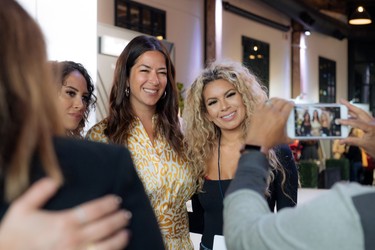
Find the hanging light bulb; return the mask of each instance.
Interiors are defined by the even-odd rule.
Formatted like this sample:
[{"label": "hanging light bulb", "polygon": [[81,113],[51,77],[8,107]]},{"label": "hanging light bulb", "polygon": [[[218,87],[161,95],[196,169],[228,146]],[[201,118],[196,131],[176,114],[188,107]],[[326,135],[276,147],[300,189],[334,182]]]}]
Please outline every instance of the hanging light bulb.
[{"label": "hanging light bulb", "polygon": [[349,20],[349,24],[356,25],[363,25],[372,23],[372,22],[371,18],[369,14],[363,7],[364,6],[359,6],[354,12],[351,16]]}]

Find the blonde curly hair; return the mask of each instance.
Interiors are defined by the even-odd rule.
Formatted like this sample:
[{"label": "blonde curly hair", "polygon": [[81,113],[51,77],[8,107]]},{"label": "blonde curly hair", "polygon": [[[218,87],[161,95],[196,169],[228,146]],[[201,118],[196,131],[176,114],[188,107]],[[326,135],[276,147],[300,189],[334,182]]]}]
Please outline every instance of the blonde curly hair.
[{"label": "blonde curly hair", "polygon": [[[187,93],[183,115],[185,136],[184,140],[187,148],[186,152],[188,160],[191,162],[194,172],[198,179],[197,186],[197,190],[201,192],[206,172],[206,162],[211,156],[220,135],[220,129],[206,117],[206,109],[204,101],[203,92],[206,85],[213,81],[221,79],[227,81],[233,85],[241,96],[243,100],[246,111],[245,121],[241,124],[243,137],[244,139],[247,133],[249,124],[256,105],[264,102],[268,99],[266,88],[260,84],[255,76],[245,67],[239,63],[231,61],[215,61],[205,68],[195,80],[188,90]],[[281,166],[274,151],[270,149],[268,157],[272,170],[278,171],[282,174],[283,184],[285,181],[285,171]],[[271,172],[270,182],[274,179],[273,171]]]}]

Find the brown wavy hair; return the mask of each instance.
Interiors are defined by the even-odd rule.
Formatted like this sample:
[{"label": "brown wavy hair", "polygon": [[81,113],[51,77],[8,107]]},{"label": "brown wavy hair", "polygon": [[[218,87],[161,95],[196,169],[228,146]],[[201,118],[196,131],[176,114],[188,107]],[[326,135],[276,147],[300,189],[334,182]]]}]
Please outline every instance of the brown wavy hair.
[{"label": "brown wavy hair", "polygon": [[2,37],[0,41],[0,141],[0,176],[4,185],[5,193],[5,199],[9,202],[18,197],[30,184],[30,164],[35,152],[39,154],[44,170],[48,176],[52,177],[61,183],[63,178],[59,168],[53,145],[53,135],[60,135],[64,132],[55,104],[55,97],[50,67],[47,63],[46,48],[43,36],[39,27],[35,22],[17,2],[12,0],[2,0],[0,11],[0,33]]},{"label": "brown wavy hair", "polygon": [[117,60],[114,76],[113,84],[110,95],[109,115],[107,119],[107,127],[104,132],[111,142],[126,145],[128,136],[136,117],[129,99],[125,93],[127,86],[126,84],[129,80],[131,68],[134,66],[138,58],[144,53],[148,51],[158,51],[163,54],[166,62],[167,76],[166,95],[157,102],[156,109],[157,119],[155,129],[155,136],[164,136],[166,140],[176,152],[183,158],[182,142],[183,138],[178,117],[178,89],[175,80],[175,69],[168,52],[161,42],[155,38],[143,35],[135,38],[127,45]]}]

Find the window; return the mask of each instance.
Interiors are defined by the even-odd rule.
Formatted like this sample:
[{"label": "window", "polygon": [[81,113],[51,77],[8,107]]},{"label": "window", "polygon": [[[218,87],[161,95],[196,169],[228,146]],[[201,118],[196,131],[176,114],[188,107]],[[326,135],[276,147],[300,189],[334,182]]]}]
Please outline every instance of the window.
[{"label": "window", "polygon": [[264,42],[243,36],[242,35],[243,57],[242,62],[249,70],[255,74],[260,81],[265,87],[269,88],[269,44]]},{"label": "window", "polygon": [[336,101],[336,62],[322,57],[319,57],[319,102],[324,103],[335,103]]},{"label": "window", "polygon": [[115,0],[115,25],[119,27],[125,28],[147,34],[157,37],[161,37],[162,39],[166,39],[166,12],[160,9],[155,8],[136,2],[128,0]]},{"label": "window", "polygon": [[375,49],[372,41],[362,42],[354,40],[349,40],[349,73],[348,96],[349,100],[351,100],[357,103],[364,103],[369,104],[370,111],[375,114],[375,57]]}]

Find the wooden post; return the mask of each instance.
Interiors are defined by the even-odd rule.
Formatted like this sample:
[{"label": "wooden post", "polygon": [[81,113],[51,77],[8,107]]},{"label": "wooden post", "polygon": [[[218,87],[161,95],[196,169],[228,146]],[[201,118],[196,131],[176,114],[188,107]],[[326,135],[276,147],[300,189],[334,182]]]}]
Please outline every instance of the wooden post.
[{"label": "wooden post", "polygon": [[216,59],[216,39],[215,20],[215,10],[216,0],[205,0],[205,64]]},{"label": "wooden post", "polygon": [[293,21],[292,24],[293,31],[292,32],[292,85],[292,92],[291,94],[293,99],[300,95],[301,93],[301,74],[300,53],[300,42],[302,33],[302,29],[301,25]]}]

